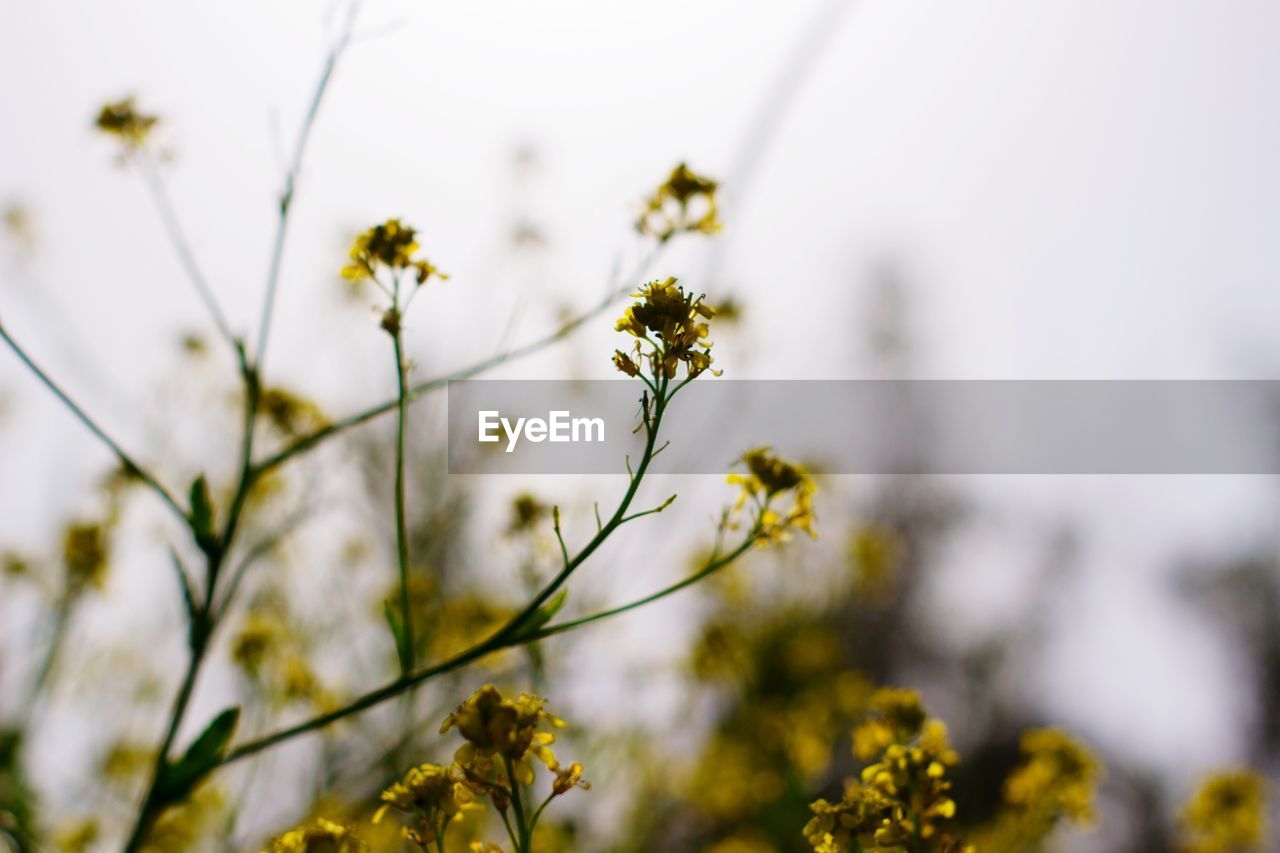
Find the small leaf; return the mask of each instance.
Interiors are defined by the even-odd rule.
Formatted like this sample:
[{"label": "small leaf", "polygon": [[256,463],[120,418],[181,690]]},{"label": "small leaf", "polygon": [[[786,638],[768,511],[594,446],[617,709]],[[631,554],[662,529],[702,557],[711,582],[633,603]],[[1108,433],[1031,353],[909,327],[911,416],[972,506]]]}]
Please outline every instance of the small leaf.
[{"label": "small leaf", "polygon": [[216,546],[217,538],[214,528],[214,508],[206,477],[201,473],[193,482],[190,488],[191,523],[198,545],[207,552]]},{"label": "small leaf", "polygon": [[397,654],[402,670],[406,670],[408,666],[408,651],[404,632],[394,609],[389,601],[384,601],[384,615],[394,640]]},{"label": "small leaf", "polygon": [[515,639],[519,640],[527,637],[535,633],[550,622],[553,617],[562,609],[567,600],[568,589],[564,589],[553,598],[538,609],[529,619],[528,623],[515,635]]},{"label": "small leaf", "polygon": [[195,598],[189,575],[176,551],[170,547],[171,561],[179,580],[184,603],[188,615],[194,622],[199,611]]},{"label": "small leaf", "polygon": [[240,712],[239,707],[231,707],[218,714],[188,748],[183,756],[175,762],[166,764],[156,781],[155,800],[160,803],[169,804],[184,800],[201,780],[218,766],[229,745],[237,724]]}]

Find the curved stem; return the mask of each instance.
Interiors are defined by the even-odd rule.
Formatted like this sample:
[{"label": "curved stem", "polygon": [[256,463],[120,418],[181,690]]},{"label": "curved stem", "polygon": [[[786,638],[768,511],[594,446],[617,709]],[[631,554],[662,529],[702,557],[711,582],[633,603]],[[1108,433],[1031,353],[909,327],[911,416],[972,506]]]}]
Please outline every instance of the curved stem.
[{"label": "curved stem", "polygon": [[145,183],[153,198],[168,236],[186,273],[214,323],[220,335],[239,358],[243,358],[243,346],[237,339],[202,270],[195,257],[188,238],[169,196],[161,175],[152,157],[145,154],[140,159]]},{"label": "curved stem", "polygon": [[526,820],[521,789],[518,781],[515,777],[513,763],[508,756],[503,755],[503,761],[506,772],[511,794],[511,798],[517,825],[517,847],[515,853],[527,853],[529,845],[529,826]]},{"label": "curved stem", "polygon": [[654,593],[620,606],[554,625],[545,627],[529,635],[529,640],[532,641],[570,631],[585,625],[625,613],[669,596],[693,585],[734,561],[749,549],[758,540],[758,529],[753,531],[739,545],[723,556],[708,562],[703,568],[686,578]]}]

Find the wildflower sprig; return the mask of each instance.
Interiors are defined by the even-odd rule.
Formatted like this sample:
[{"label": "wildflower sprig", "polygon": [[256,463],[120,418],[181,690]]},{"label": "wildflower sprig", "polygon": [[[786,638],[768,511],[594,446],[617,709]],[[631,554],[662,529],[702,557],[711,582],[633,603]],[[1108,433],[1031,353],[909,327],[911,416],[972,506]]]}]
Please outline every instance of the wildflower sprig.
[{"label": "wildflower sprig", "polygon": [[[740,487],[741,491],[734,511],[738,512],[749,505],[754,521],[752,525],[760,529],[759,544],[764,545],[789,539],[793,530],[800,530],[815,539],[813,500],[816,487],[807,470],[799,464],[787,462],[773,454],[769,446],[749,450],[738,461],[747,468],[746,473],[731,473],[727,479],[729,483]],[[782,507],[779,501],[788,497],[790,503]]]},{"label": "wildflower sprig", "polygon": [[657,394],[656,380],[677,378],[681,364],[685,366],[685,381],[691,380],[709,369],[712,362],[708,320],[715,316],[715,310],[704,301],[706,297],[686,293],[673,276],[660,281],[649,282],[633,295],[638,301],[629,306],[616,324],[616,331],[629,333],[637,339],[633,355],[616,350],[613,359],[616,369],[631,377],[641,377],[653,392]]},{"label": "wildflower sprig", "polygon": [[[429,679],[460,668],[503,649],[526,644],[625,612],[678,591],[735,560],[757,541],[762,529],[754,524],[738,546],[723,550],[719,542],[710,560],[693,576],[628,605],[561,623],[551,621],[565,603],[565,584],[620,526],[667,509],[672,503],[672,497],[651,509],[636,511],[631,510],[649,467],[662,449],[658,442],[664,417],[675,394],[701,373],[697,369],[680,377],[665,368],[665,358],[659,357],[655,374],[644,376],[645,391],[641,399],[641,428],[645,436],[644,448],[634,465],[627,459],[628,485],[612,514],[597,517],[596,532],[575,552],[566,541],[557,509],[551,509],[557,537],[561,545],[561,569],[534,594],[527,603],[485,639],[441,662],[403,673],[399,678],[354,700],[346,706],[250,742],[230,751],[223,763],[238,760],[381,703]],[[730,526],[727,512],[720,526],[721,537]],[[651,339],[651,345],[661,354],[661,345]],[[689,307],[700,300],[689,300]]]},{"label": "wildflower sprig", "polygon": [[[417,230],[394,218],[373,226],[356,236],[349,251],[350,262],[340,270],[343,277],[352,281],[371,281],[386,297],[389,303],[382,312],[381,327],[392,337],[397,387],[396,473],[394,489],[399,597],[398,615],[388,604],[386,611],[387,621],[393,637],[402,675],[413,669],[417,649],[410,596],[409,545],[405,504],[405,437],[411,393],[408,378],[409,367],[404,356],[403,319],[417,293],[432,278],[443,280],[449,278],[419,253]],[[403,299],[405,277],[410,277],[415,285]]]}]

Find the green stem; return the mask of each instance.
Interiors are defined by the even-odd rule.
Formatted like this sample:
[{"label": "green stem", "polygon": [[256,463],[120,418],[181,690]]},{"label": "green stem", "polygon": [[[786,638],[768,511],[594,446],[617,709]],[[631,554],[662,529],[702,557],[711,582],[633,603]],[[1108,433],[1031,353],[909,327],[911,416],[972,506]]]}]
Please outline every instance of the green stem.
[{"label": "green stem", "polygon": [[527,853],[529,845],[529,826],[526,821],[520,784],[515,778],[513,762],[504,754],[503,759],[510,788],[512,803],[516,818],[518,833],[517,848],[516,853]]},{"label": "green stem", "polygon": [[693,585],[734,561],[744,553],[758,540],[758,527],[730,552],[709,562],[697,572],[682,580],[652,594],[620,606],[554,625],[545,627],[528,635],[527,640],[533,641],[573,630],[588,624],[622,614],[662,599]]},{"label": "green stem", "polygon": [[409,548],[405,502],[405,440],[408,404],[407,369],[404,359],[402,335],[398,317],[392,334],[398,389],[398,417],[396,437],[395,506],[401,628],[399,656],[402,676],[412,672],[416,650],[410,601],[409,576]]},{"label": "green stem", "polygon": [[205,656],[205,639],[197,638],[193,645],[185,674],[172,707],[165,733],[156,754],[151,775],[135,822],[124,848],[127,853],[137,851],[146,840],[156,820],[164,810],[164,806],[157,801],[158,783],[162,772],[167,765],[168,757],[183,719]]},{"label": "green stem", "polygon": [[220,335],[239,357],[244,349],[235,336],[225,315],[195,257],[188,238],[170,199],[162,177],[154,160],[149,154],[145,154],[141,159],[143,177],[156,205],[166,232],[177,254],[181,264],[214,323]]}]

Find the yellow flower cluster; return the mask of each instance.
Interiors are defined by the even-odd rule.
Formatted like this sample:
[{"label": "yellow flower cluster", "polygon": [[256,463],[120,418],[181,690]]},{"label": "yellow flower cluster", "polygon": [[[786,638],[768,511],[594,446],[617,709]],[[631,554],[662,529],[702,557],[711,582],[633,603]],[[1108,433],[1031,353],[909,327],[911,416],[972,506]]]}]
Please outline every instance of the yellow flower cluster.
[{"label": "yellow flower cluster", "polygon": [[1024,762],[1006,780],[1004,792],[1005,803],[1025,811],[1039,813],[1054,822],[1060,817],[1084,824],[1093,820],[1093,797],[1101,771],[1101,764],[1084,745],[1060,729],[1047,728],[1028,731],[1022,736],[1020,745]]},{"label": "yellow flower cluster", "polygon": [[[488,797],[505,819],[507,810],[521,799],[519,787],[530,785],[535,779],[531,758],[536,758],[554,774],[546,802],[575,788],[590,788],[582,778],[583,765],[576,762],[562,768],[550,746],[556,737],[544,727],[561,728],[566,724],[545,710],[546,700],[525,692],[514,700],[506,699],[494,685],[484,685],[444,720],[440,730],[442,734],[456,728],[467,742],[455,752],[454,762],[447,767],[428,763],[411,769],[404,778],[381,793],[383,804],[373,818],[378,823],[390,808],[407,813],[414,819],[416,825],[404,829],[405,836],[425,850],[433,844],[442,851],[447,826],[467,812],[480,808],[477,797]],[[473,849],[488,850],[485,844]]]},{"label": "yellow flower cluster", "polygon": [[296,828],[272,840],[270,844],[262,853],[317,853],[322,850],[326,853],[358,853],[365,849],[365,845],[353,835],[349,828],[339,823],[319,817],[314,823]]},{"label": "yellow flower cluster", "polygon": [[390,808],[409,814],[416,825],[404,828],[405,837],[424,849],[433,843],[439,844],[449,823],[467,811],[481,808],[474,800],[474,796],[461,769],[455,765],[448,767],[432,764],[423,764],[408,771],[402,780],[383,791],[381,795],[382,805],[374,815],[373,822],[378,823]]},{"label": "yellow flower cluster", "polygon": [[467,742],[454,757],[464,767],[483,764],[497,756],[511,762],[519,781],[525,784],[532,781],[533,771],[527,759],[531,754],[552,771],[560,769],[550,745],[556,739],[553,732],[538,730],[545,724],[555,728],[564,728],[564,722],[544,710],[547,701],[532,694],[522,692],[516,700],[505,699],[494,685],[484,685],[445,719],[440,730],[441,735],[456,727]]},{"label": "yellow flower cluster", "polygon": [[127,97],[122,100],[104,105],[96,118],[95,125],[98,130],[118,138],[128,151],[137,150],[143,146],[158,121],[157,117],[139,112],[136,108],[134,97]]},{"label": "yellow flower cluster", "polygon": [[415,229],[405,225],[398,219],[389,219],[384,223],[375,225],[358,235],[349,251],[350,262],[341,271],[342,277],[353,282],[376,277],[378,268],[384,268],[395,274],[408,270],[412,270],[419,285],[425,284],[432,276],[442,280],[449,278],[426,259],[415,257],[420,247]]},{"label": "yellow flower cluster", "polygon": [[1244,853],[1262,850],[1265,825],[1266,782],[1259,774],[1247,770],[1234,770],[1209,776],[1184,807],[1181,818],[1185,841],[1182,849],[1190,853]]},{"label": "yellow flower cluster", "polygon": [[948,831],[948,823],[955,815],[955,802],[947,795],[951,784],[946,778],[947,768],[953,766],[959,758],[949,745],[945,724],[928,716],[916,692],[887,688],[877,691],[869,700],[867,718],[854,729],[854,752],[860,759],[877,759],[863,769],[859,780],[851,780],[840,803],[818,800],[810,806],[814,816],[804,830],[805,839],[818,851],[846,850],[853,841],[863,850],[961,851],[968,849]]},{"label": "yellow flower cluster", "polygon": [[704,297],[685,292],[674,277],[650,282],[631,296],[641,300],[628,307],[616,324],[616,331],[629,333],[638,339],[634,356],[616,350],[613,360],[616,368],[629,376],[638,376],[646,356],[641,354],[641,343],[648,343],[652,349],[647,355],[651,374],[655,377],[675,378],[682,362],[690,379],[711,368],[711,362],[708,320],[715,316],[715,310],[704,302]]},{"label": "yellow flower cluster", "polygon": [[[758,511],[761,530],[760,544],[786,540],[793,529],[802,530],[813,538],[818,537],[814,528],[813,497],[817,487],[804,467],[797,464],[787,462],[773,455],[767,446],[748,451],[739,459],[747,468],[747,474],[730,474],[727,479],[728,484],[740,486],[742,490],[735,510],[740,510],[749,500]],[[779,495],[790,492],[792,498],[790,506],[783,509],[776,508],[773,502]]]},{"label": "yellow flower cluster", "polygon": [[648,200],[636,223],[637,230],[642,234],[654,237],[663,243],[679,233],[693,233],[714,234],[721,230],[722,224],[718,217],[717,182],[694,172],[681,162],[673,170],[667,179]]}]

